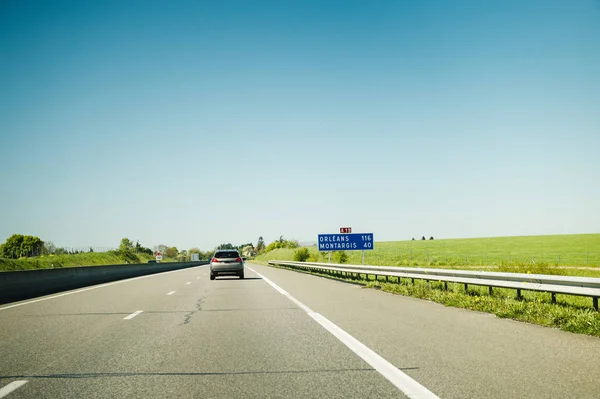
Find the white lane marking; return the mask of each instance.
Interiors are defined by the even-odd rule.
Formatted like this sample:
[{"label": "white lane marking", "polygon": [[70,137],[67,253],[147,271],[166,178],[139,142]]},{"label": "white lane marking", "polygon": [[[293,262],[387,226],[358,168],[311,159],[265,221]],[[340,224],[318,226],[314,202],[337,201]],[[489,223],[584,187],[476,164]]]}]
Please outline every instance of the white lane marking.
[{"label": "white lane marking", "polygon": [[172,295],[177,291],[169,291],[171,292],[167,293],[168,296]]},{"label": "white lane marking", "polygon": [[3,307],[0,307],[0,311],[24,305],[38,302],[56,298],[99,288],[101,288],[117,284],[124,283],[141,279],[152,277],[189,270],[190,269],[180,269],[171,271],[159,273],[127,279],[117,281],[98,285],[64,293],[47,297],[42,298],[20,303],[15,304]]},{"label": "white lane marking", "polygon": [[270,280],[250,267],[246,266],[276,290],[289,299],[301,308],[312,318],[339,340],[363,360],[370,365],[408,397],[415,399],[438,399],[440,398],[403,372],[372,350],[322,315],[313,311]]},{"label": "white lane marking", "polygon": [[187,285],[191,284],[191,282],[186,282],[186,286]]},{"label": "white lane marking", "polygon": [[199,277],[195,277],[198,279],[202,278],[198,276]]},{"label": "white lane marking", "polygon": [[142,310],[139,310],[129,315],[122,319],[124,320],[128,320],[132,319],[143,312]]},{"label": "white lane marking", "polygon": [[11,383],[0,389],[0,398],[2,398],[24,385],[29,381],[23,380],[18,380],[20,381],[15,381]]}]

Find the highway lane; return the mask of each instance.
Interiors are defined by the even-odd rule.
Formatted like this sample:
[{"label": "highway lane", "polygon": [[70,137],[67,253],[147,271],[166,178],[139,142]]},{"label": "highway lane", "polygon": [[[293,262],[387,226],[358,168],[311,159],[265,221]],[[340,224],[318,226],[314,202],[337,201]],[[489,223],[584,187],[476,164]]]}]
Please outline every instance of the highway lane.
[{"label": "highway lane", "polygon": [[600,398],[600,339],[520,322],[498,318],[493,315],[450,307],[414,298],[400,296],[296,272],[257,265],[249,265],[254,269],[276,283],[304,304],[323,315],[442,398]]},{"label": "highway lane", "polygon": [[331,397],[338,398],[361,397],[404,397],[398,389],[310,317],[298,306],[248,270],[246,280],[230,279],[209,280],[207,266],[131,280],[41,301],[0,310],[0,392],[18,381],[28,382],[7,394],[6,398],[58,398],[171,397],[175,398],[220,397]]},{"label": "highway lane", "polygon": [[246,280],[226,279],[209,280],[206,266],[120,282],[111,285],[2,310],[0,305],[0,389],[18,381],[29,381],[8,394],[6,398],[69,397],[103,398],[116,397],[405,397],[386,379],[307,314],[304,305],[324,316],[408,375],[442,398],[571,398],[599,398],[600,339],[497,318],[487,314],[452,308],[421,300],[393,295],[327,279],[254,264],[247,264],[300,302],[294,302],[249,270]]}]

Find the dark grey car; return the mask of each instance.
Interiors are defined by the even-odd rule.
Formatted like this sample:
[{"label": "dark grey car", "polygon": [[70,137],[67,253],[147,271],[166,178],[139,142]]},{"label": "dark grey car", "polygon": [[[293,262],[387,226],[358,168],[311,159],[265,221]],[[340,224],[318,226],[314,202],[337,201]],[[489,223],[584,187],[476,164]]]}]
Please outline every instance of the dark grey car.
[{"label": "dark grey car", "polygon": [[220,275],[235,275],[242,279],[244,278],[244,261],[237,250],[219,250],[215,252],[210,264],[210,279],[213,280]]}]

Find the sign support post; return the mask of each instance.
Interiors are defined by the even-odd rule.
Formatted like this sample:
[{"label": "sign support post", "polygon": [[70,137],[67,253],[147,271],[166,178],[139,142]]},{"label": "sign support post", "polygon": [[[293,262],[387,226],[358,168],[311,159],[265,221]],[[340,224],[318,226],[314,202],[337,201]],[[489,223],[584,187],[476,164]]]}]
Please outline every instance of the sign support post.
[{"label": "sign support post", "polygon": [[328,263],[331,263],[331,251],[329,251],[328,254]]},{"label": "sign support post", "polygon": [[365,252],[363,249],[362,251],[362,264],[364,265],[365,256]]}]

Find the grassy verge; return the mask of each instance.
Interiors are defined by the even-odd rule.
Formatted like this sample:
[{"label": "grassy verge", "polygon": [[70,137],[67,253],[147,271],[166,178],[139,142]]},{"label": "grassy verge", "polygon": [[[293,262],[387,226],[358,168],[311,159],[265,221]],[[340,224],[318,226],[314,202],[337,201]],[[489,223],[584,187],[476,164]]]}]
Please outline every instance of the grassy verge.
[{"label": "grassy verge", "polygon": [[[39,269],[58,268],[82,266],[87,266],[108,265],[128,263],[146,263],[150,260],[155,259],[153,255],[139,254],[133,254],[122,255],[114,251],[90,253],[71,254],[25,258],[19,259],[10,259],[0,258],[0,271],[30,270]],[[167,259],[162,262],[176,261]]]},{"label": "grassy verge", "polygon": [[[588,266],[575,263],[565,264],[552,263],[541,261],[535,262],[513,259],[511,261],[501,260],[494,264],[490,262],[486,265],[482,264],[470,265],[461,262],[456,257],[452,262],[436,261],[432,255],[429,259],[414,257],[411,261],[392,256],[386,256],[376,257],[375,255],[365,257],[365,265],[380,266],[423,267],[463,270],[480,270],[500,272],[546,274],[569,276],[600,277],[600,266]],[[256,257],[255,261],[284,260],[293,260],[295,249],[279,248]],[[309,262],[328,262],[327,252],[321,252],[315,247],[308,247],[310,254]],[[360,251],[346,251],[349,264],[361,264]],[[570,250],[565,247],[558,247],[553,250],[564,255],[560,259],[565,259]],[[376,246],[387,244],[395,244],[402,245],[406,242],[397,242],[395,243],[376,243]],[[335,258],[333,254],[331,259],[333,263]],[[597,247],[600,248],[600,242]]]},{"label": "grassy verge", "polygon": [[578,297],[567,295],[556,294],[557,303],[552,305],[549,293],[523,292],[523,299],[516,299],[515,290],[494,288],[492,295],[488,294],[487,287],[470,287],[466,293],[462,284],[448,283],[448,290],[443,290],[443,283],[432,282],[428,283],[423,280],[416,280],[413,285],[408,278],[399,281],[391,276],[388,283],[383,276],[376,280],[373,275],[369,280],[341,278],[327,274],[313,272],[313,274],[360,284],[368,288],[378,289],[386,292],[428,300],[449,306],[462,308],[490,313],[502,318],[506,318],[560,329],[565,331],[596,336],[600,337],[600,312],[595,311],[591,306],[591,298]]},{"label": "grassy verge", "polygon": [[[600,234],[577,234],[573,235],[561,235],[483,238],[426,240],[404,241],[375,242],[374,250],[365,251],[365,260],[367,264],[378,265],[419,266],[430,265],[450,266],[454,265],[463,266],[499,266],[503,264],[527,264],[544,263],[554,266],[577,266],[600,267]],[[348,251],[349,263],[361,263],[361,251]],[[309,250],[315,255],[323,259],[323,255],[319,255],[317,247],[313,246]]]}]

